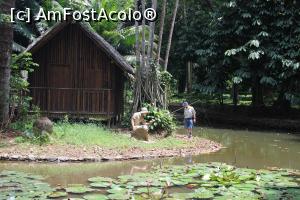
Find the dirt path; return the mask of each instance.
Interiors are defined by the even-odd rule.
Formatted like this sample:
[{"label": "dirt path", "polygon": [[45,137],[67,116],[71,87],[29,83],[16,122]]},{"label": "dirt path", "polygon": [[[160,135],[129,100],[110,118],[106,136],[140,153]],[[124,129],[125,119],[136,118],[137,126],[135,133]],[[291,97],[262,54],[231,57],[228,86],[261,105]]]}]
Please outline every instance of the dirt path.
[{"label": "dirt path", "polygon": [[2,148],[0,145],[0,160],[26,161],[49,162],[94,162],[118,160],[126,160],[143,159],[178,156],[194,155],[205,154],[215,152],[222,148],[221,144],[205,139],[196,137],[189,139],[185,136],[181,135],[177,135],[176,138],[192,143],[191,147],[179,148],[153,149],[147,149],[135,147],[124,149],[116,149],[102,148],[99,146],[92,146],[88,147],[84,146],[66,145],[51,144],[42,146],[40,146],[29,144],[15,144],[12,140],[8,140],[3,143]]}]

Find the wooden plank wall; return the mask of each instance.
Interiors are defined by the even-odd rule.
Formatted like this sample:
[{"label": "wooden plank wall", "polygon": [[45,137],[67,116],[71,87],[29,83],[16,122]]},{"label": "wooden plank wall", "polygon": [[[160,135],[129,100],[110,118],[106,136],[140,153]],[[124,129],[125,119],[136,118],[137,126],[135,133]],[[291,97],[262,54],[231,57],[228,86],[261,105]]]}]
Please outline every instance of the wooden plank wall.
[{"label": "wooden plank wall", "polygon": [[70,114],[75,113],[78,115],[84,114],[119,115],[123,110],[123,100],[124,80],[123,73],[103,51],[82,31],[78,25],[74,24],[70,24],[51,40],[46,44],[37,52],[33,54],[34,61],[40,65],[38,69],[31,75],[29,79],[31,90],[31,94],[33,98],[33,104],[40,106],[41,110],[50,113],[65,113]]}]

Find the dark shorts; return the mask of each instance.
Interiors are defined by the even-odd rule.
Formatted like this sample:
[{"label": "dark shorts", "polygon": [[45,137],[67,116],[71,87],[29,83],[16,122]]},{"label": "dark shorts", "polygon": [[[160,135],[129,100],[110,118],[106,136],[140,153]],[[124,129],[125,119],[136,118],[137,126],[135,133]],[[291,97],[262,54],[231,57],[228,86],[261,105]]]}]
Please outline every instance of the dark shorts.
[{"label": "dark shorts", "polygon": [[185,128],[189,129],[193,128],[193,119],[191,118],[185,118],[184,120],[184,124]]}]

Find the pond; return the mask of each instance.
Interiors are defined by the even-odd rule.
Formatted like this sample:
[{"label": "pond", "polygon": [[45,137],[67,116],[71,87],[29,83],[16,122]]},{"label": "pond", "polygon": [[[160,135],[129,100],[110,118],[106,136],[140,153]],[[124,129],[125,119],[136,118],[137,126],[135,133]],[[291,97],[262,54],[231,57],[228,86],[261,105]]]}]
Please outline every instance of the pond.
[{"label": "pond", "polygon": [[[97,175],[115,177],[119,175],[128,174],[143,171],[147,171],[154,166],[168,164],[183,164],[194,163],[217,162],[222,162],[239,167],[246,167],[258,169],[273,167],[296,169],[300,170],[300,135],[296,135],[283,133],[247,131],[224,129],[202,128],[195,128],[194,135],[214,140],[221,143],[225,148],[218,152],[211,154],[195,156],[187,156],[183,158],[171,158],[155,160],[118,162],[96,163],[62,163],[56,164],[50,163],[32,163],[4,162],[0,163],[0,172],[4,169],[22,171],[46,176],[49,182],[55,184],[81,183],[86,182],[86,177],[91,177]],[[185,130],[178,130],[183,134]]]},{"label": "pond", "polygon": [[[296,135],[285,133],[246,131],[224,129],[204,128],[195,128],[194,135],[214,140],[221,143],[225,148],[218,152],[210,154],[195,156],[186,155],[185,157],[177,158],[171,158],[151,160],[115,162],[97,163],[32,163],[0,162],[0,172],[4,170],[11,170],[45,176],[47,182],[54,186],[60,186],[65,187],[70,184],[88,184],[88,178],[98,176],[111,177],[115,178],[121,175],[128,175],[140,172],[147,172],[154,168],[171,165],[181,165],[212,162],[220,162],[244,168],[265,169],[271,167],[295,169],[300,170],[300,135]],[[178,130],[183,134],[185,130]]]}]

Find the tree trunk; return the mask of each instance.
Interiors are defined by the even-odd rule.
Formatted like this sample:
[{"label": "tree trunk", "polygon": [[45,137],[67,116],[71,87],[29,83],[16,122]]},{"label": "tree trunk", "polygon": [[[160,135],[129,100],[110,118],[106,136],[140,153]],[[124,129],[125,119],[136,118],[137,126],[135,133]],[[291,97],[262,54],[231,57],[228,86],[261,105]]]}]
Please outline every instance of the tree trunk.
[{"label": "tree trunk", "polygon": [[274,106],[279,110],[286,111],[290,110],[291,106],[291,102],[290,101],[286,99],[285,94],[285,92],[284,91],[280,91],[279,95],[276,101]]},{"label": "tree trunk", "polygon": [[236,107],[239,101],[238,94],[239,96],[238,91],[238,85],[237,84],[233,84],[232,91],[233,106],[234,105]]},{"label": "tree trunk", "polygon": [[290,80],[285,80],[287,81],[283,82],[282,86],[279,91],[279,94],[275,102],[274,103],[274,107],[278,109],[283,111],[287,111],[290,110],[291,106],[291,102],[287,99],[285,95],[288,90],[289,90],[290,86]]},{"label": "tree trunk", "polygon": [[[10,62],[12,50],[13,36],[13,30],[12,25],[10,22],[6,21],[2,21],[1,23],[0,21],[0,31],[1,35],[0,40],[0,120],[1,126],[6,124],[8,122],[9,116],[9,104],[10,82]],[[11,0],[7,1],[1,1],[0,4],[0,14],[10,15],[10,9],[14,7],[14,0]]]},{"label": "tree trunk", "polygon": [[186,88],[187,82],[186,74],[186,70],[183,70],[183,71],[179,73],[178,82],[178,93],[184,93]]},{"label": "tree trunk", "polygon": [[175,24],[177,12],[179,4],[179,0],[176,0],[176,1],[174,9],[172,21],[170,30],[168,42],[167,47],[166,53],[164,66],[164,70],[167,71],[169,57],[170,51],[172,40],[173,32]]},{"label": "tree trunk", "polygon": [[187,93],[191,93],[192,89],[192,64],[189,60],[187,63]]},{"label": "tree trunk", "polygon": [[252,91],[252,106],[255,107],[260,107],[264,106],[263,97],[263,88],[261,84],[260,83],[260,79],[257,75],[256,78],[255,76],[253,80]]},{"label": "tree trunk", "polygon": [[[139,34],[140,36],[139,29],[139,22],[137,21],[135,21],[135,38],[136,42],[135,46],[136,52],[136,65],[139,65],[140,63],[140,47]],[[139,9],[139,5],[138,7],[139,3],[138,5],[139,0],[135,0],[135,10],[138,11]]]},{"label": "tree trunk", "polygon": [[[143,18],[142,23],[142,45],[141,43],[142,47],[141,45],[142,53],[142,57],[141,61],[142,61],[141,65],[141,69],[142,73],[145,73],[145,65],[146,57],[145,59],[146,54],[145,43],[145,18]],[[144,13],[145,9],[145,0],[141,0],[142,2],[142,13]],[[147,74],[142,74],[145,75]]]},{"label": "tree trunk", "polygon": [[[152,60],[153,54],[154,37],[155,27],[155,22],[150,22],[149,31],[150,35],[149,33],[149,42],[147,55],[148,59],[148,62],[150,62]],[[157,4],[157,0],[152,0],[152,7],[155,11],[156,10]],[[147,63],[149,64],[151,63]]]},{"label": "tree trunk", "polygon": [[162,40],[164,29],[165,18],[166,12],[166,6],[167,0],[163,0],[163,4],[161,16],[160,23],[159,39],[157,53],[157,63],[155,64],[159,65],[160,61],[161,48],[162,44]]}]

